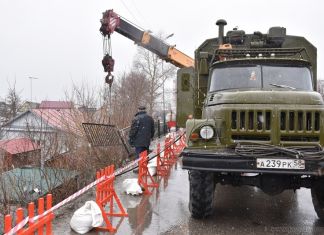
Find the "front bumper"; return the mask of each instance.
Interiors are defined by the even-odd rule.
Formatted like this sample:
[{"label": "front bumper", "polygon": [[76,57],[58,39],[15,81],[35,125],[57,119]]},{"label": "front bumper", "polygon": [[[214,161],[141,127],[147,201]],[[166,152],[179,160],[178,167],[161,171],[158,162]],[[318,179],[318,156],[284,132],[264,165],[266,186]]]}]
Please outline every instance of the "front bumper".
[{"label": "front bumper", "polygon": [[324,161],[316,159],[308,160],[304,159],[305,161],[305,169],[265,169],[256,167],[256,158],[276,158],[281,159],[286,158],[291,159],[291,156],[275,156],[267,157],[254,155],[252,156],[243,156],[239,155],[232,150],[217,151],[203,150],[198,150],[184,149],[182,155],[183,169],[194,170],[221,172],[253,173],[260,173],[283,174],[308,175],[313,175],[320,176],[324,175]]}]

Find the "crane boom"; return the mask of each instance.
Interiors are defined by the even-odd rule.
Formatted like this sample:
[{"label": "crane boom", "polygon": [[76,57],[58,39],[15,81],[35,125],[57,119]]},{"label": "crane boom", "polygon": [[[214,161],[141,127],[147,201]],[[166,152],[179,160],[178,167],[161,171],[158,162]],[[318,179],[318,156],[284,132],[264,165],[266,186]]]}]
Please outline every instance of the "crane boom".
[{"label": "crane boom", "polygon": [[100,32],[105,36],[109,36],[115,31],[135,42],[137,44],[156,54],[162,59],[166,61],[171,63],[180,68],[187,67],[194,67],[194,59],[180,51],[173,46],[171,46],[159,38],[153,35],[148,31],[142,30],[133,24],[124,19],[112,10],[108,10],[102,14],[101,25]]}]

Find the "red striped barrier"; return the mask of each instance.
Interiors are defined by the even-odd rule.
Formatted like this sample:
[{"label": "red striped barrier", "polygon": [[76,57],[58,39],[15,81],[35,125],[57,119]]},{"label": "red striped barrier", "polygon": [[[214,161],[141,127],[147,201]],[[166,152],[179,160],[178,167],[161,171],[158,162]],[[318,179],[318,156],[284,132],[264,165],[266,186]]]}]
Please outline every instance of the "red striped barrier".
[{"label": "red striped barrier", "polygon": [[[15,227],[10,230],[6,230],[5,235],[12,235],[17,233],[29,222],[27,221],[32,221],[32,222],[52,212],[66,204],[83,194],[91,188],[98,184],[106,179],[106,176],[104,176],[89,184],[83,188],[59,203],[52,207],[41,215],[36,216],[32,218],[28,216],[20,222],[17,223]],[[135,160],[135,161],[131,162],[127,165],[126,166],[115,171],[113,175],[108,176],[108,178],[111,177],[118,175],[132,168],[138,163],[139,159]]]},{"label": "red striped barrier", "polygon": [[164,176],[168,175],[169,169],[170,169],[168,165],[164,163],[165,158],[163,157],[161,157],[161,151],[160,142],[159,144],[158,142],[156,151],[157,157],[157,175],[160,176]]},{"label": "red striped barrier", "polygon": [[[25,226],[19,226],[12,232],[12,220],[11,215],[6,215],[4,223],[4,232],[7,234],[13,233],[11,234],[17,233],[17,235],[29,235],[37,233],[39,235],[43,235],[44,233],[48,235],[52,234],[52,227],[51,223],[54,218],[53,212],[47,214],[40,217],[39,216],[36,222],[35,218],[33,221],[27,219],[34,217],[35,210],[35,206],[33,202],[28,204],[28,217],[24,218],[24,211],[21,207],[16,210],[16,223],[18,224],[29,221],[27,228],[22,228]],[[38,198],[38,215],[42,215],[44,212],[44,198]],[[50,210],[52,207],[52,195],[48,194],[46,197],[46,210]]]},{"label": "red striped barrier", "polygon": [[176,163],[178,159],[177,160],[177,155],[175,154],[174,147],[174,141],[172,137],[167,137],[169,138],[165,138],[165,142],[164,157],[164,163],[167,165],[171,166],[175,163]]},{"label": "red striped barrier", "polygon": [[[96,176],[98,180],[102,177],[103,177],[107,178],[105,180],[97,184],[96,191],[96,202],[101,210],[106,226],[104,227],[99,227],[95,229],[102,230],[112,232],[116,232],[116,228],[112,226],[112,225],[108,217],[109,216],[119,216],[123,217],[128,215],[122,205],[115,191],[114,186],[114,165],[111,165],[97,172]],[[114,202],[116,202],[120,212],[118,213],[114,212]],[[109,212],[105,212],[105,206],[109,204]],[[111,177],[108,176],[113,176]]]},{"label": "red striped barrier", "polygon": [[[68,203],[83,194],[91,188],[103,181],[120,174],[134,167],[138,162],[142,161],[143,162],[138,164],[141,166],[139,174],[139,181],[144,189],[146,194],[151,194],[148,189],[148,187],[158,187],[158,183],[155,183],[154,179],[149,173],[147,168],[147,164],[148,158],[146,152],[145,157],[133,161],[128,164],[124,167],[117,170],[110,175],[105,175],[96,180],[62,201],[54,206],[52,207],[47,207],[44,213],[44,209],[38,212],[37,217],[30,213],[28,217],[23,218],[23,209],[17,209],[17,218],[15,227],[12,228],[12,220],[10,215],[5,215],[5,225],[4,229],[5,235],[21,234],[25,234],[23,228],[29,222],[30,227],[33,226],[35,227],[39,220],[41,222],[43,217],[50,218],[52,219],[50,221],[44,220],[44,221],[49,222],[48,225],[44,225],[46,229],[51,227],[50,222],[55,217],[54,216],[53,212],[57,209]],[[162,164],[171,164],[167,162],[170,161],[170,156],[173,158],[176,158],[174,151],[169,145],[173,141],[167,140],[171,142],[165,143],[164,155],[168,160]],[[46,232],[46,234],[51,234],[51,232]],[[171,150],[172,155],[169,154]],[[147,182],[151,180],[151,183]],[[26,233],[27,234],[31,233]]]},{"label": "red striped barrier", "polygon": [[183,150],[186,146],[185,137],[184,133],[180,138],[179,141],[178,140],[175,144],[174,142],[174,151],[176,155],[179,155]]},{"label": "red striped barrier", "polygon": [[148,160],[147,151],[145,151],[140,154],[139,168],[138,179],[138,181],[139,185],[143,188],[144,192],[144,194],[149,195],[153,192],[148,189],[152,187],[154,188],[158,187],[158,183],[156,183],[153,177],[148,170],[147,163],[148,165]]}]

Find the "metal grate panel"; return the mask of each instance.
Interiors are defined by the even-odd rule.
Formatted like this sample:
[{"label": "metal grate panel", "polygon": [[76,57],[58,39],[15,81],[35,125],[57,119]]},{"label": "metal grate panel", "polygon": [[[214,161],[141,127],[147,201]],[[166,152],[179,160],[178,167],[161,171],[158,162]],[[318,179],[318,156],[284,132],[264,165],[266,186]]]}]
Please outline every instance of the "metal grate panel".
[{"label": "metal grate panel", "polygon": [[82,125],[86,134],[88,140],[91,144],[93,146],[112,146],[124,144],[121,141],[121,136],[119,135],[117,127],[113,125],[100,124],[92,123],[82,123]]}]

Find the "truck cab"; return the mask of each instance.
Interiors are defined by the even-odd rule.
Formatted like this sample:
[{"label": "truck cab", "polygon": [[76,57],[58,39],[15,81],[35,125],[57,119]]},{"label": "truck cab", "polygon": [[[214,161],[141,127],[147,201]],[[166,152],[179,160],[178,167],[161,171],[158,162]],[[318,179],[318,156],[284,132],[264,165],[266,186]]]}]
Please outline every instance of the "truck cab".
[{"label": "truck cab", "polygon": [[[195,70],[188,70],[178,72],[178,94],[179,120],[185,121],[185,116],[191,112],[194,118],[186,120],[187,147],[183,151],[183,168],[189,170],[190,192],[189,208],[194,218],[205,218],[213,212],[214,192],[217,184],[229,184],[235,186],[248,185],[260,188],[270,195],[275,195],[285,190],[294,190],[304,187],[311,189],[315,211],[320,219],[324,220],[324,125],[323,121],[324,105],[322,96],[315,91],[317,86],[316,71],[316,48],[303,37],[286,35],[286,29],[281,27],[272,27],[267,34],[256,32],[247,35],[243,30],[234,29],[223,36],[225,21],[221,19],[215,24],[219,25],[219,38],[207,39],[195,52]],[[191,98],[192,102],[185,104]]]}]

